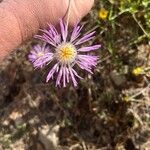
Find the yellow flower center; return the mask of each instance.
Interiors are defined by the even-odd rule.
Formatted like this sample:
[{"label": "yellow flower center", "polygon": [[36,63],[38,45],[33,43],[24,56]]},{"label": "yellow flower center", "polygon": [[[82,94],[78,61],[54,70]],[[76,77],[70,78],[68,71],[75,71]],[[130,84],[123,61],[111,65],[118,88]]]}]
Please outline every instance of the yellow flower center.
[{"label": "yellow flower center", "polygon": [[140,67],[136,67],[138,68],[134,68],[132,71],[132,74],[136,76],[138,76],[138,75],[143,73],[143,69]]},{"label": "yellow flower center", "polygon": [[56,51],[56,56],[59,62],[63,63],[61,64],[66,64],[71,63],[75,60],[77,53],[76,49],[72,44],[68,43],[62,43],[64,44],[60,45]]},{"label": "yellow flower center", "polygon": [[104,19],[106,19],[108,15],[108,11],[106,9],[102,8],[101,8],[98,15],[100,19],[106,20]]},{"label": "yellow flower center", "polygon": [[39,57],[41,57],[45,54],[42,52],[38,52],[37,55]]}]

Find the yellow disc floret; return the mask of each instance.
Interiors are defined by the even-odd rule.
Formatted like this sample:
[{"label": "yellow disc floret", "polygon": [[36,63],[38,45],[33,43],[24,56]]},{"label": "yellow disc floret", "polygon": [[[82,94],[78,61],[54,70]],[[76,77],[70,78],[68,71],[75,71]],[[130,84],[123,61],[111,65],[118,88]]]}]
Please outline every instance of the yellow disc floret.
[{"label": "yellow disc floret", "polygon": [[137,76],[143,73],[143,69],[141,67],[137,67],[133,69],[132,72],[133,75]]},{"label": "yellow disc floret", "polygon": [[61,62],[63,64],[67,64],[71,63],[75,60],[77,53],[76,48],[70,43],[64,43],[62,44],[57,48],[56,53],[56,57],[60,63]]},{"label": "yellow disc floret", "polygon": [[108,12],[105,8],[101,8],[98,13],[98,17],[103,20],[107,19],[108,13]]},{"label": "yellow disc floret", "polygon": [[45,54],[42,52],[38,52],[37,55],[39,57],[41,57]]}]

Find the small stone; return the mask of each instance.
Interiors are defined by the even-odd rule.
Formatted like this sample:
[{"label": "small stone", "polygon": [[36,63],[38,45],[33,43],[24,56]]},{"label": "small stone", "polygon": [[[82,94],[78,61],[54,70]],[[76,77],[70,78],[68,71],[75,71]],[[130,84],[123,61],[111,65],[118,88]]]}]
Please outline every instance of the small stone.
[{"label": "small stone", "polygon": [[58,144],[59,139],[58,138],[57,134],[59,130],[59,126],[57,125],[52,128],[49,126],[45,126],[41,129],[40,130],[38,134],[39,141],[43,144],[46,150],[57,150]]},{"label": "small stone", "polygon": [[7,120],[6,120],[2,123],[4,126],[8,126],[10,122]]},{"label": "small stone", "polygon": [[116,71],[112,71],[110,74],[110,76],[112,80],[116,86],[120,86],[124,85],[124,84],[126,81],[126,77],[124,75],[120,74],[115,70]]},{"label": "small stone", "polygon": [[9,117],[10,119],[14,121],[15,125],[17,126],[23,123],[22,114],[16,111],[15,111],[11,113]]}]

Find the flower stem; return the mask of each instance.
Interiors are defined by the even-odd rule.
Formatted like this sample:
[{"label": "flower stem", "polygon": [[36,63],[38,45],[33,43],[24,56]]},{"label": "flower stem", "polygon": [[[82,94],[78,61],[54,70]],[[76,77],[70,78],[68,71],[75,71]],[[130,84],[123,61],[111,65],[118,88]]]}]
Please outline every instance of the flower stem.
[{"label": "flower stem", "polygon": [[136,14],[132,14],[133,17],[135,21],[141,29],[145,35],[149,38],[150,38],[150,36],[145,30],[141,24],[137,19],[135,15]]}]

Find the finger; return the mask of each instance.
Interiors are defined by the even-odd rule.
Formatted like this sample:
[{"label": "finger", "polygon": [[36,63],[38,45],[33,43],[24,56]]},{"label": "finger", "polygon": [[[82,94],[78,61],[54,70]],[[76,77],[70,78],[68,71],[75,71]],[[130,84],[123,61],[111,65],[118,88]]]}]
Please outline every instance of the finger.
[{"label": "finger", "polygon": [[72,0],[71,8],[70,19],[70,24],[73,25],[79,20],[84,17],[88,12],[89,14],[89,12],[93,5],[94,1],[95,0]]}]

